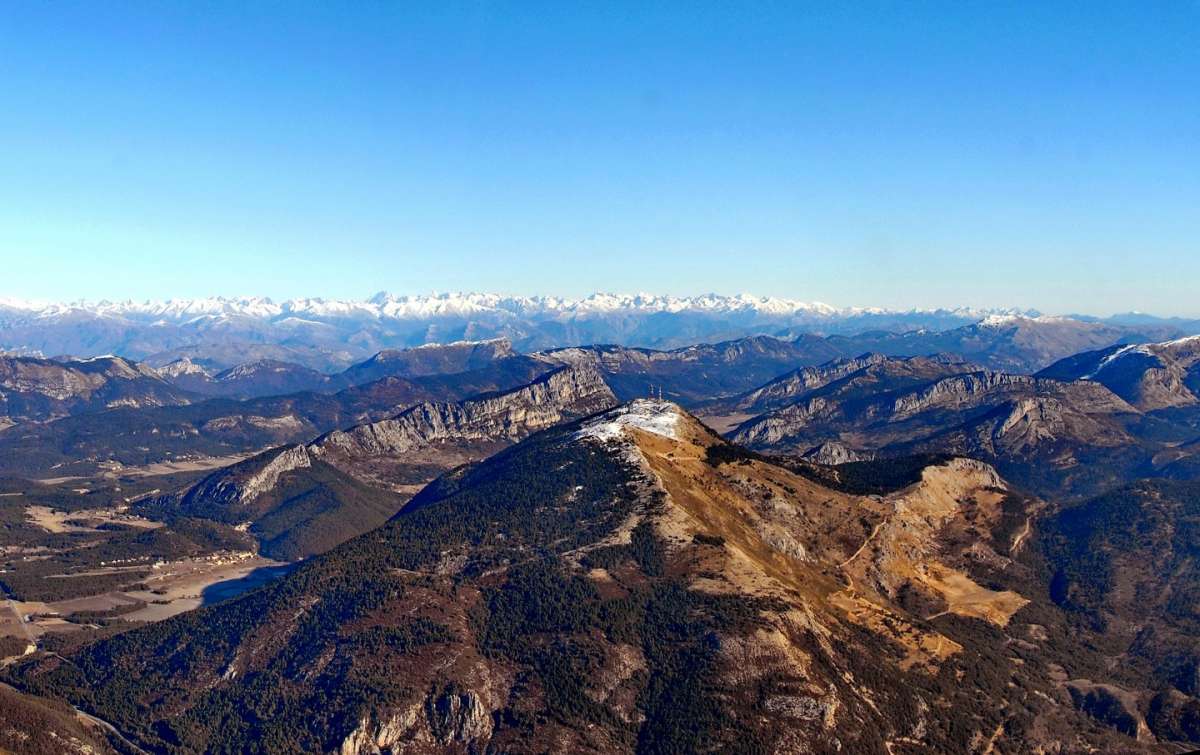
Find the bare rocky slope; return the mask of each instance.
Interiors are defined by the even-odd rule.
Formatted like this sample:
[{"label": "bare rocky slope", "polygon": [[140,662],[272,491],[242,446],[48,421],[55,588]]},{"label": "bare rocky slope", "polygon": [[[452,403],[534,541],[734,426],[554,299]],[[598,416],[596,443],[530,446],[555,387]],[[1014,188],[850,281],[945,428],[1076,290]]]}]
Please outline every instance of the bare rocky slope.
[{"label": "bare rocky slope", "polygon": [[346,755],[407,752],[854,752],[858,753],[1065,752],[1174,752],[1180,733],[1147,720],[1134,695],[1132,730],[1092,693],[1115,685],[1103,655],[1074,636],[1069,614],[1051,599],[1038,525],[1044,504],[1014,493],[990,465],[969,459],[943,459],[890,486],[889,466],[856,468],[856,482],[835,473],[825,484],[724,442],[675,405],[646,400],[533,436],[483,462],[441,477],[384,526],[309,561],[282,580],[243,597],[117,636],[64,657],[34,654],[9,669],[6,676],[27,691],[66,699],[104,718],[145,748],[166,752],[340,752]]},{"label": "bare rocky slope", "polygon": [[0,430],[5,424],[46,421],[70,415],[121,407],[132,408],[185,405],[198,397],[170,384],[151,368],[117,357],[59,361],[0,355]]},{"label": "bare rocky slope", "polygon": [[876,353],[866,353],[855,357],[835,359],[817,366],[807,366],[779,376],[762,385],[739,395],[706,403],[699,408],[701,416],[719,416],[729,414],[755,415],[788,406],[808,394],[836,383],[843,394],[852,389],[859,395],[872,391],[885,393],[928,382],[935,379],[981,369],[966,360],[950,355],[940,355],[909,357],[890,357]]},{"label": "bare rocky slope", "polygon": [[[891,382],[894,371],[882,369],[876,364],[846,378],[797,395],[792,402],[741,424],[732,435],[734,441],[757,447],[810,447],[810,440],[839,429],[865,436],[869,431],[880,445],[913,438],[918,431],[935,432],[945,429],[940,422],[962,423],[993,412],[997,406],[1012,406],[1012,413],[1001,419],[991,440],[1007,448],[1021,447],[1048,436],[1038,432],[1052,425],[1065,428],[1068,419],[1136,413],[1135,409],[1099,384],[1066,382],[986,371],[952,374],[931,379],[929,374]],[[1046,410],[1029,419],[1037,425],[1032,427],[1019,421],[1040,409]],[[1094,432],[1098,426],[1081,419],[1087,426],[1079,431]],[[1113,435],[1113,441],[1126,437]]]},{"label": "bare rocky slope", "polygon": [[310,447],[322,458],[358,459],[364,457],[399,454],[436,443],[467,441],[512,441],[570,418],[588,415],[612,407],[617,400],[598,371],[585,364],[556,369],[515,390],[456,402],[425,402],[410,408],[392,418],[329,433],[314,441]]}]

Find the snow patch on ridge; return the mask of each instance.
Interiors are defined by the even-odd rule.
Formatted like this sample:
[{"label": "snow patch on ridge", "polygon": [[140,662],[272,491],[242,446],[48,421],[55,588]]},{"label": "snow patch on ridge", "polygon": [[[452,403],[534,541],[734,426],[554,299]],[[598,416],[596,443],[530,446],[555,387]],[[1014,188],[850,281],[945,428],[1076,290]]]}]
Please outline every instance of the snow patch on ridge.
[{"label": "snow patch on ridge", "polygon": [[1081,377],[1082,380],[1092,380],[1101,372],[1111,364],[1127,354],[1134,353],[1151,356],[1155,355],[1146,345],[1140,344],[1130,344],[1120,348],[1102,359],[1096,367],[1088,374]]},{"label": "snow patch on ridge", "polygon": [[625,436],[625,429],[630,427],[673,439],[679,439],[677,431],[681,416],[677,406],[670,402],[646,399],[638,399],[592,420],[586,423],[575,435],[576,439],[593,438],[603,442],[620,439]]},{"label": "snow patch on ridge", "polygon": [[1158,345],[1166,347],[1178,346],[1193,342],[1200,343],[1200,335],[1191,335],[1171,340]]}]

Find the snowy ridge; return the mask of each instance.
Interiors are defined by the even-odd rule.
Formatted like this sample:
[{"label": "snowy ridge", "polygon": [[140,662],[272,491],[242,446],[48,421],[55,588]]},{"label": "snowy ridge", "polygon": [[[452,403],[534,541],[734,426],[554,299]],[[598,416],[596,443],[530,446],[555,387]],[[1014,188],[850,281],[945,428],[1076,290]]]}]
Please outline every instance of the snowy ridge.
[{"label": "snowy ridge", "polygon": [[1143,344],[1130,344],[1119,348],[1103,358],[1091,372],[1081,377],[1082,380],[1092,380],[1107,367],[1127,354],[1134,353],[1151,356],[1155,356],[1149,347]]},{"label": "snowy ridge", "polygon": [[491,345],[508,345],[508,339],[501,337],[478,340],[460,340],[443,343],[427,343],[412,347],[412,349],[424,349],[431,350],[452,347]]},{"label": "snowy ridge", "polygon": [[396,296],[383,292],[362,301],[315,298],[292,299],[278,303],[266,297],[217,297],[155,301],[113,301],[54,303],[0,297],[0,308],[38,318],[51,318],[79,312],[103,318],[145,320],[155,325],[211,319],[247,318],[307,325],[319,324],[322,319],[381,319],[414,320],[487,314],[515,317],[546,316],[575,317],[613,313],[653,313],[742,314],[769,317],[791,317],[799,315],[814,318],[826,318],[892,314],[942,313],[969,318],[996,318],[997,325],[1006,318],[1027,317],[1037,313],[1008,310],[978,310],[967,308],[899,311],[858,307],[839,308],[825,303],[747,294],[728,296],[713,294],[685,297],[665,295],[596,293],[579,299],[550,296],[509,296],[485,293],[439,293],[411,296]]},{"label": "snowy ridge", "polygon": [[1158,345],[1165,347],[1171,347],[1194,343],[1200,346],[1200,335],[1191,335],[1164,342]]},{"label": "snowy ridge", "polygon": [[978,322],[978,327],[989,328],[1000,328],[1025,322],[1046,323],[1057,323],[1070,322],[1071,318],[1056,316],[1041,315],[1033,313],[1002,312],[988,314]]}]

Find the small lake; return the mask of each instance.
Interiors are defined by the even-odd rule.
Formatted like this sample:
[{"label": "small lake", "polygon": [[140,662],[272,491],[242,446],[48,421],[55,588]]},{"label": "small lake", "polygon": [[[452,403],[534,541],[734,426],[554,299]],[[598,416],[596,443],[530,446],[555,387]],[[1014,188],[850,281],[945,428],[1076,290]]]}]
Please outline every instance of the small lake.
[{"label": "small lake", "polygon": [[295,568],[296,564],[281,564],[283,565],[259,567],[241,577],[214,583],[203,589],[201,593],[201,606],[207,606],[227,600],[271,582],[283,576]]}]

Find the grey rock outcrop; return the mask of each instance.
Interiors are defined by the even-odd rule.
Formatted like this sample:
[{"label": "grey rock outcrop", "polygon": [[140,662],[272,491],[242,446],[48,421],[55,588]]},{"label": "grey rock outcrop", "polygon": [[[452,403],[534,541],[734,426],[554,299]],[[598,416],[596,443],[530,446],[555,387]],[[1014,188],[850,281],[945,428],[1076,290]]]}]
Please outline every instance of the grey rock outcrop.
[{"label": "grey rock outcrop", "polygon": [[376,456],[402,453],[438,442],[515,440],[568,419],[583,416],[607,409],[618,403],[594,366],[582,364],[558,369],[521,388],[509,392],[457,402],[426,402],[413,407],[392,418],[329,433],[310,444],[311,451],[319,457],[350,456]]},{"label": "grey rock outcrop", "polygon": [[26,357],[0,356],[0,417],[9,416],[15,421],[45,421],[84,412],[100,411],[109,408],[129,407],[134,408],[190,404],[189,395],[168,383],[151,367],[117,357],[101,357],[85,360],[54,360]]},{"label": "grey rock outcrop", "polygon": [[493,732],[493,724],[491,712],[476,692],[451,687],[438,692],[431,692],[423,702],[385,715],[371,714],[364,716],[359,725],[342,743],[338,751],[339,755],[392,755],[400,753],[452,750],[456,746],[470,748],[474,743],[486,742]]},{"label": "grey rock outcrop", "polygon": [[836,442],[825,442],[810,449],[802,455],[805,460],[824,465],[835,465],[872,459],[874,454],[859,452],[842,443]]},{"label": "grey rock outcrop", "polygon": [[[426,402],[410,408],[392,418],[327,433],[310,443],[278,448],[211,474],[177,496],[184,509],[193,511],[226,509],[225,518],[244,522],[255,515],[254,501],[275,488],[286,473],[309,468],[321,461],[351,475],[354,463],[370,457],[399,457],[438,444],[509,443],[569,419],[581,417],[613,407],[618,403],[596,370],[588,366],[559,368],[516,390],[455,402]],[[238,507],[244,510],[239,515],[227,510]]]}]

